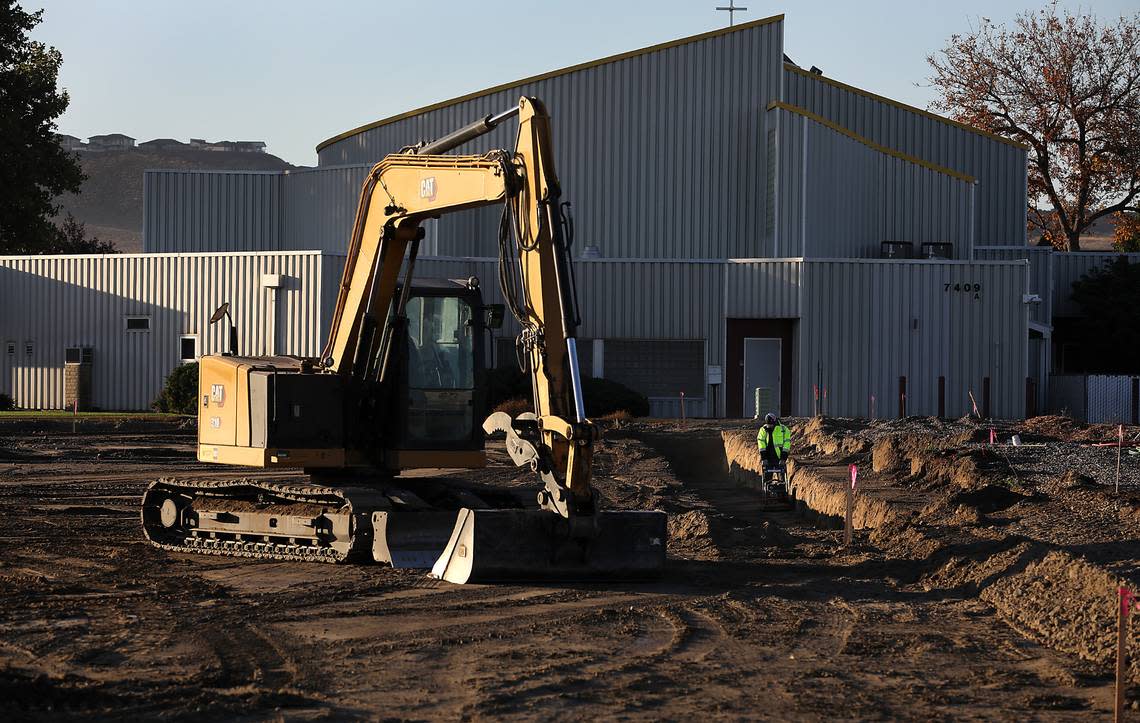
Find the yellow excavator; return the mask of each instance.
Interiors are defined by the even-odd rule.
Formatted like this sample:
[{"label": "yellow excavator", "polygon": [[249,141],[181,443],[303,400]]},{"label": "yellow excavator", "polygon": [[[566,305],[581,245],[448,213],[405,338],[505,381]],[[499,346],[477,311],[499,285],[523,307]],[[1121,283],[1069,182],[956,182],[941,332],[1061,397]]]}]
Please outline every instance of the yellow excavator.
[{"label": "yellow excavator", "polygon": [[[666,521],[663,511],[605,511],[591,482],[592,451],[599,432],[586,415],[576,345],[579,320],[568,229],[553,161],[550,119],[540,100],[523,97],[515,108],[483,118],[436,141],[407,147],[375,164],[364,182],[327,344],[319,358],[237,356],[237,332],[230,321],[229,353],[201,358],[199,379],[198,454],[199,461],[293,471],[291,476],[226,479],[161,478],[148,486],[141,505],[144,534],[154,545],[173,551],[276,559],[336,562],[373,560],[399,567],[430,568],[435,576],[455,583],[544,578],[639,577],[659,573],[665,561]],[[504,306],[483,304],[478,280],[413,280],[425,219],[501,203],[499,280],[506,303],[522,329],[516,341],[520,363],[531,379],[534,411],[513,418],[499,411],[478,425],[487,408],[484,330],[502,325]],[[422,468],[477,468],[485,465],[484,434],[505,432],[507,452],[515,464],[531,468],[540,484],[531,501],[495,489],[480,489],[446,477],[407,473]],[[516,147],[477,155],[446,154],[514,117],[519,121]],[[228,319],[227,303],[210,320]]]}]

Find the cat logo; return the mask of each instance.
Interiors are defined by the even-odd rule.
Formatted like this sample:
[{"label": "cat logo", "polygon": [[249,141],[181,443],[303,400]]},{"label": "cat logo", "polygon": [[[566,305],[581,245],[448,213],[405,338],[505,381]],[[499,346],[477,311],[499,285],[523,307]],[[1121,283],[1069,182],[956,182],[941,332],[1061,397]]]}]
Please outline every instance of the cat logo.
[{"label": "cat logo", "polygon": [[223,407],[225,399],[225,387],[221,384],[211,384],[211,400],[219,407]]},{"label": "cat logo", "polygon": [[433,201],[436,199],[436,179],[433,177],[426,177],[421,179],[420,190],[420,198]]}]

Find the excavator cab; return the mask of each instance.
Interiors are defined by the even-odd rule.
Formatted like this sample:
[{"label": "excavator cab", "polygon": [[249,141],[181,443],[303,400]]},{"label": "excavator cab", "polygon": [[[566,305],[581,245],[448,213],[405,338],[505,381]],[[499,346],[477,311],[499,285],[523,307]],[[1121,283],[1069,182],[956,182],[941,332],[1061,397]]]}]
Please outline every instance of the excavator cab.
[{"label": "excavator cab", "polygon": [[392,325],[404,327],[398,346],[398,357],[402,360],[393,418],[398,420],[397,445],[400,449],[417,450],[447,448],[481,450],[483,445],[482,422],[486,406],[485,373],[485,315],[477,280],[416,280],[401,319]]}]

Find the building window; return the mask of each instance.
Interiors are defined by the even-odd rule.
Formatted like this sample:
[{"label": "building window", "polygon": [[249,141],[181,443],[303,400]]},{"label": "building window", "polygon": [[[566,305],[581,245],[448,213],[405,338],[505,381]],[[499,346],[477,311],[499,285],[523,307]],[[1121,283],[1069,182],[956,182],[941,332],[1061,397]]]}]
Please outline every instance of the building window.
[{"label": "building window", "polygon": [[6,342],[6,350],[8,355],[14,355],[16,352],[16,344],[14,341]]},{"label": "building window", "polygon": [[69,347],[65,349],[65,363],[83,363],[90,364],[93,360],[93,349],[90,347]]},{"label": "building window", "polygon": [[180,361],[183,363],[188,363],[196,361],[199,356],[198,345],[199,339],[197,335],[184,335],[180,337],[179,344]]},{"label": "building window", "polygon": [[129,332],[150,332],[150,316],[125,316],[125,329]]},{"label": "building window", "polygon": [[28,356],[32,356],[34,351],[33,342],[27,341],[25,344],[25,354]]}]

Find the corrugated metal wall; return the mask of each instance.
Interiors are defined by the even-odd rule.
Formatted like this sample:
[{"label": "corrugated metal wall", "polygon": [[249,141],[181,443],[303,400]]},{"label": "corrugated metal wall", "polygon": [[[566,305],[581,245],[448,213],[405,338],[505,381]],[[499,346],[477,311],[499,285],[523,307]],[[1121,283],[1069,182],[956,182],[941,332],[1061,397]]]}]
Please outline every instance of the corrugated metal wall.
[{"label": "corrugated metal wall", "polygon": [[[1026,313],[1020,299],[1026,288],[1026,262],[1003,263],[757,260],[695,262],[603,259],[576,262],[583,322],[579,335],[585,339],[703,340],[706,365],[725,366],[725,318],[799,318],[795,412],[809,413],[816,366],[822,363],[833,414],[865,414],[868,395],[877,393],[881,412],[891,409],[899,374],[911,378],[911,413],[934,413],[936,377],[946,375],[948,414],[965,413],[965,390],[973,389],[980,402],[982,376],[992,377],[993,412],[1000,416],[1018,416],[1024,403],[1026,367]],[[276,352],[318,355],[326,333],[345,256],[315,252],[259,253],[0,258],[0,338],[17,343],[17,358],[0,357],[0,390],[11,393],[22,406],[51,408],[62,406],[63,350],[70,345],[95,348],[95,405],[107,409],[146,409],[177,360],[180,334],[201,334],[201,354],[224,350],[224,330],[205,325],[210,312],[224,299],[233,302],[243,353],[269,353],[268,329],[278,326]],[[481,278],[486,302],[501,303],[495,258],[420,258],[416,277]],[[265,272],[286,275],[275,318],[270,316],[269,294],[261,285]],[[126,332],[125,315],[150,316],[150,333]],[[980,284],[979,298],[954,286]],[[511,320],[498,336],[511,338],[518,330]],[[33,357],[24,359],[22,346],[31,341]],[[725,409],[723,384],[716,408]]]},{"label": "corrugated metal wall", "polygon": [[284,250],[306,250],[313,249],[332,252],[343,252],[347,250],[364,179],[372,166],[368,164],[285,172],[282,180],[283,198],[283,222],[280,248]]},{"label": "corrugated metal wall", "polygon": [[239,171],[188,171],[154,170],[144,172],[144,214],[143,247],[145,252],[202,252],[279,250],[282,224],[282,174],[275,172]]},{"label": "corrugated metal wall", "polygon": [[784,101],[816,113],[880,144],[975,177],[979,181],[975,219],[976,245],[1024,246],[1026,237],[1026,152],[1023,148],[976,133],[913,109],[908,109],[865,92],[787,65],[784,74]]},{"label": "corrugated metal wall", "polygon": [[1042,301],[1029,305],[1030,322],[1051,327],[1053,315],[1053,278],[1052,261],[1053,253],[1051,249],[1038,247],[976,247],[974,254],[975,260],[1029,260],[1029,293],[1038,295]]},{"label": "corrugated metal wall", "polygon": [[1123,254],[1102,252],[1055,252],[1052,257],[1053,279],[1053,291],[1052,312],[1055,317],[1071,317],[1080,316],[1080,308],[1071,300],[1072,284],[1090,271],[1101,268],[1119,256],[1123,256],[1131,263],[1140,263],[1140,253]]},{"label": "corrugated metal wall", "polygon": [[[320,351],[321,255],[313,252],[215,254],[0,257],[0,338],[18,343],[15,358],[0,353],[0,390],[12,395],[19,405],[31,408],[61,408],[64,402],[63,365],[65,347],[89,346],[94,348],[93,404],[102,409],[145,410],[158,394],[165,376],[179,363],[179,337],[184,334],[198,334],[200,354],[225,351],[225,333],[221,325],[209,326],[208,317],[222,301],[230,301],[240,337],[239,350],[244,353],[263,354],[269,352],[269,331],[276,327],[276,352],[312,355]],[[275,318],[261,276],[268,273],[285,275],[283,286],[279,291]],[[126,315],[149,316],[150,332],[125,331]],[[34,352],[29,358],[22,347],[30,341]]]},{"label": "corrugated metal wall", "polygon": [[802,262],[798,259],[765,259],[761,260],[729,260],[725,266],[725,318],[797,318],[800,314]]},{"label": "corrugated metal wall", "polygon": [[972,241],[972,199],[975,184],[880,151],[801,114],[775,107],[767,112],[768,121],[778,127],[777,214],[774,246],[776,255],[822,258],[879,258],[881,241],[912,241],[917,256],[923,242],[952,242],[955,259],[969,259]]},{"label": "corrugated metal wall", "polygon": [[283,172],[232,171],[146,171],[144,175],[144,251],[149,253],[170,252],[313,250],[342,252],[347,249],[362,184],[370,164]]},{"label": "corrugated metal wall", "polygon": [[938,377],[946,377],[946,413],[952,417],[962,416],[970,409],[969,390],[982,406],[983,377],[991,378],[991,414],[1011,419],[1024,415],[1027,368],[1027,312],[1021,298],[1027,286],[1025,262],[971,262],[807,261],[803,264],[804,295],[800,329],[796,407],[800,414],[813,409],[812,387],[822,365],[822,380],[828,395],[827,414],[843,416],[867,416],[872,394],[876,397],[877,416],[893,416],[897,413],[899,376],[908,376],[908,414],[936,414],[938,410]]},{"label": "corrugated metal wall", "polygon": [[[523,94],[542,98],[552,115],[557,164],[564,199],[573,202],[579,248],[592,243],[608,258],[720,258],[765,256],[759,245],[764,224],[766,148],[762,127],[765,104],[778,96],[782,57],[782,22],[775,21],[499,90],[367,130],[324,147],[319,153],[320,166],[377,161],[383,155],[420,140],[439,137],[488,114],[512,107]],[[467,212],[439,220],[439,253],[484,256],[494,254],[495,223],[475,222]],[[510,123],[464,147],[465,153],[514,146],[516,130]]]},{"label": "corrugated metal wall", "polygon": [[[723,326],[721,319],[724,300],[723,273],[725,264],[719,261],[699,262],[600,259],[575,261],[575,269],[582,319],[579,337],[595,339],[704,339],[709,341],[709,364],[721,363]],[[416,262],[416,278],[466,278],[473,275],[481,279],[485,303],[503,303],[498,281],[498,261],[492,258],[423,258]],[[517,334],[517,324],[510,320],[500,336]]]}]

